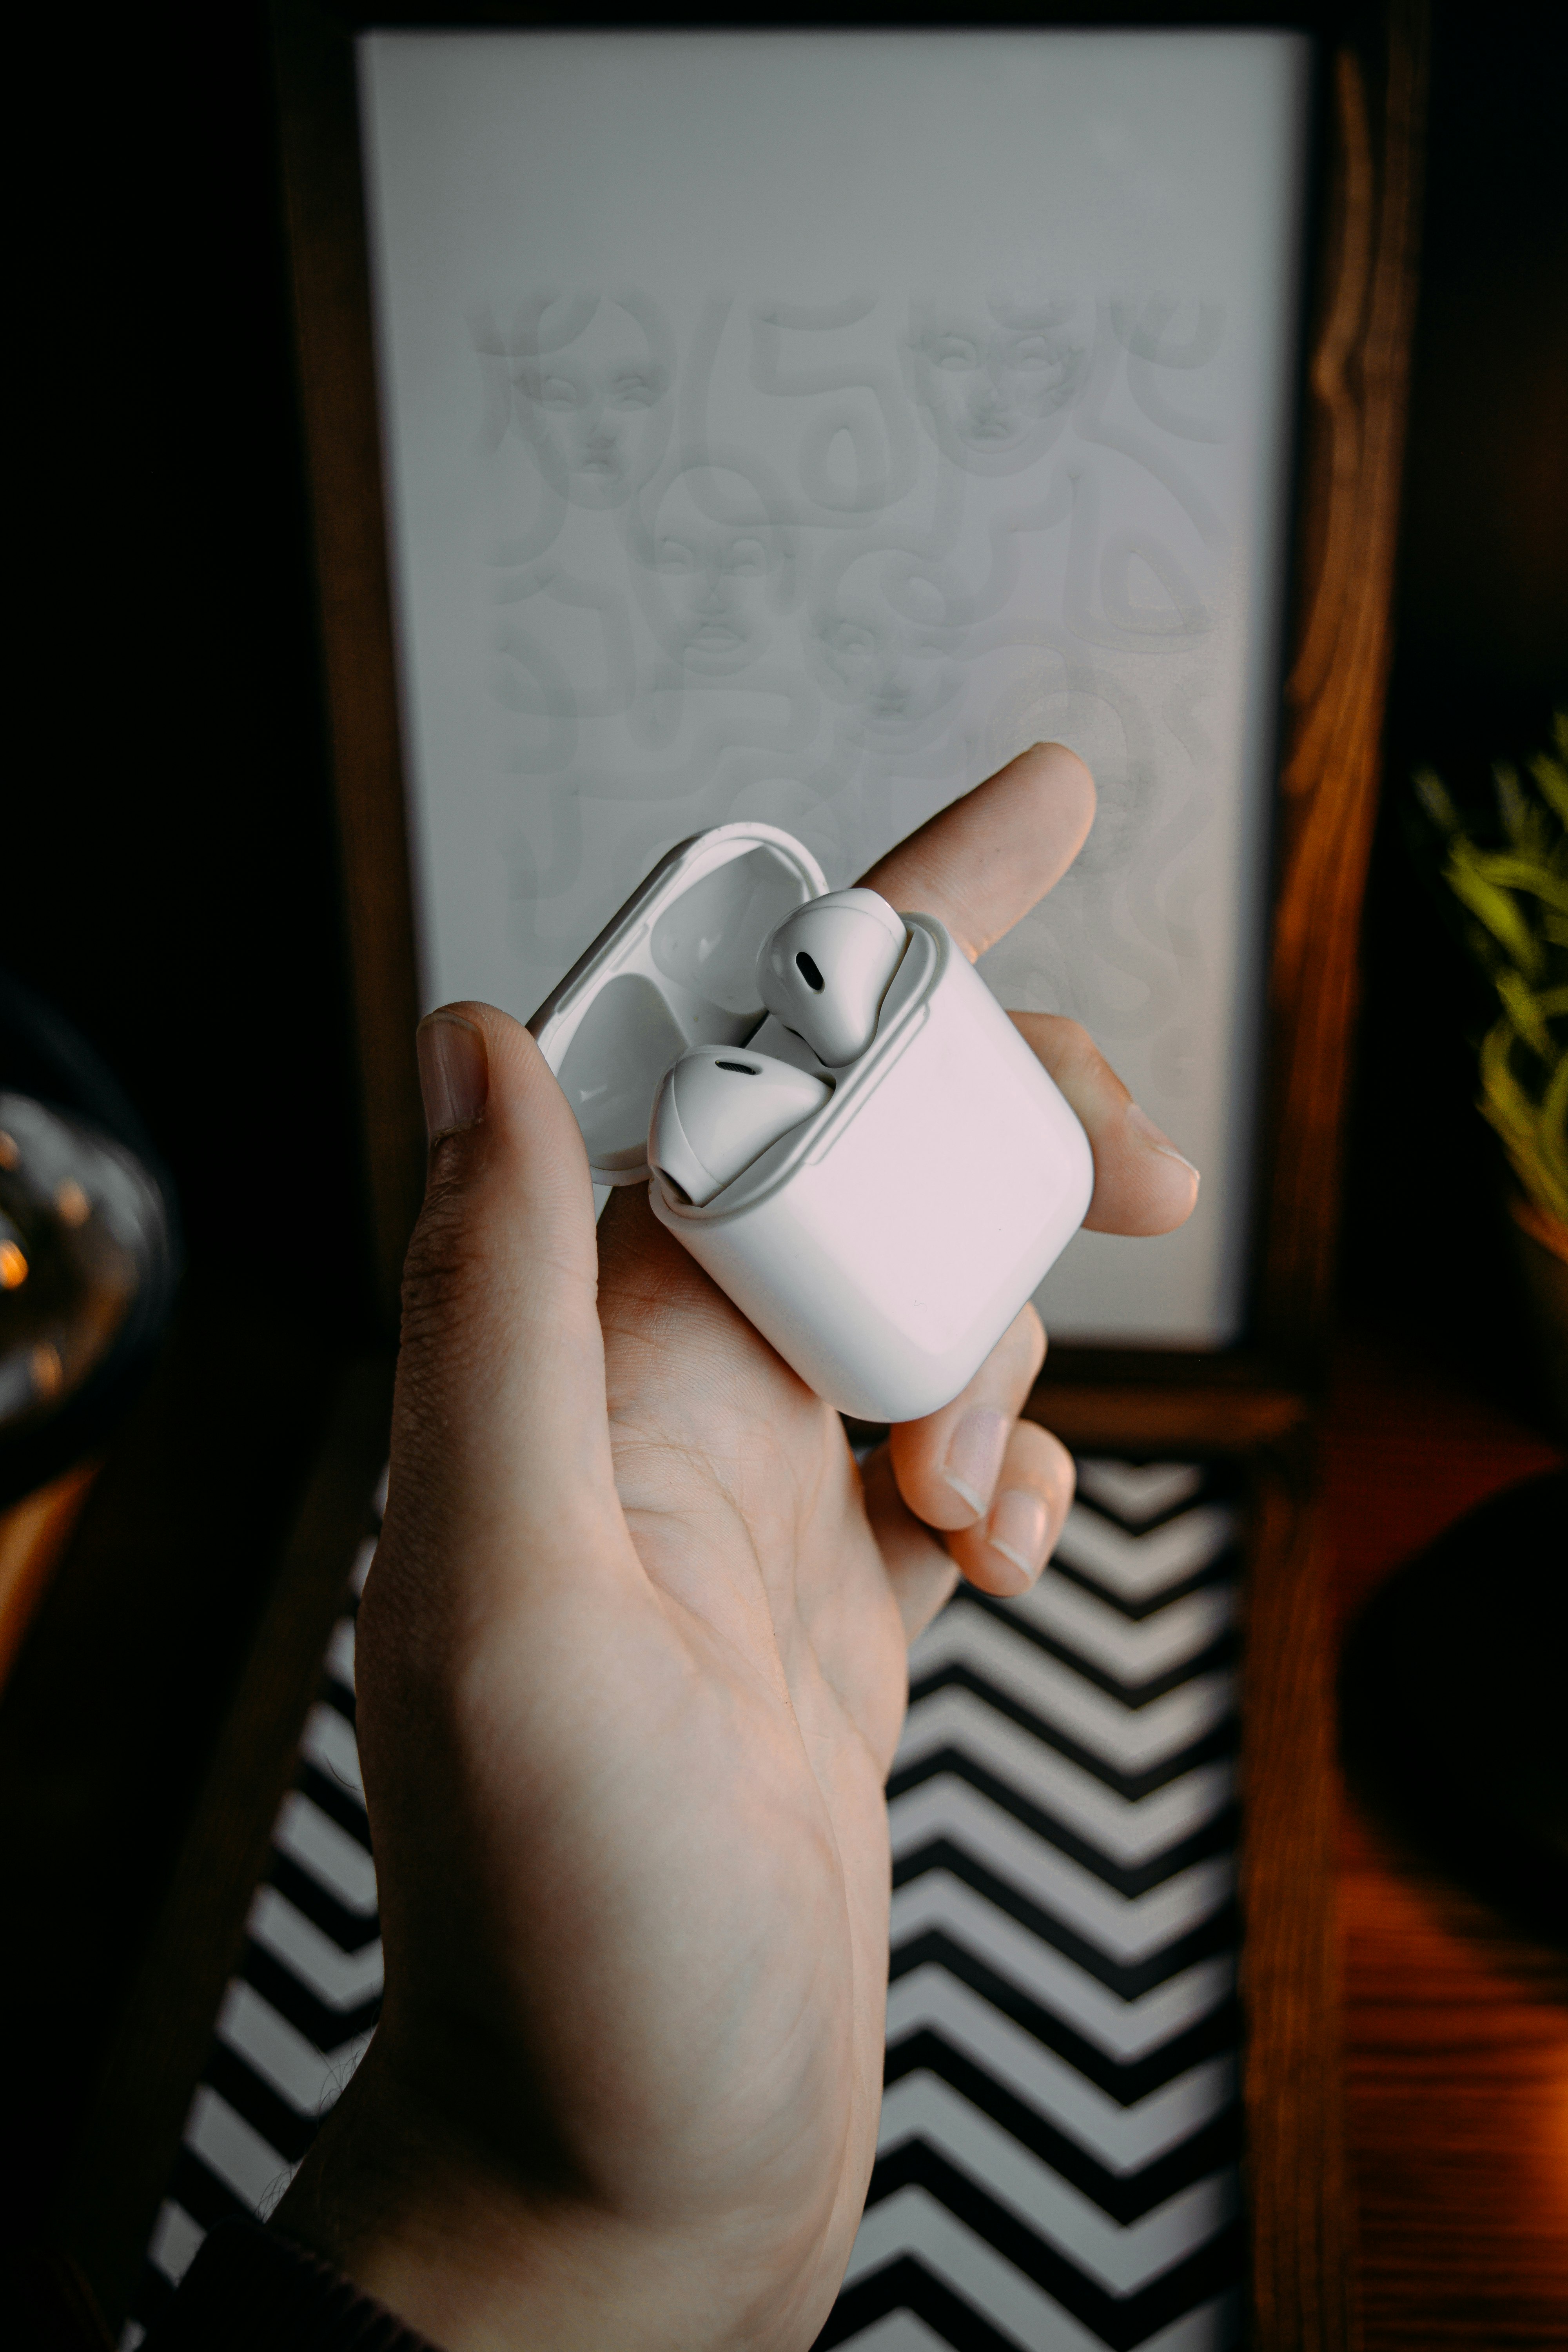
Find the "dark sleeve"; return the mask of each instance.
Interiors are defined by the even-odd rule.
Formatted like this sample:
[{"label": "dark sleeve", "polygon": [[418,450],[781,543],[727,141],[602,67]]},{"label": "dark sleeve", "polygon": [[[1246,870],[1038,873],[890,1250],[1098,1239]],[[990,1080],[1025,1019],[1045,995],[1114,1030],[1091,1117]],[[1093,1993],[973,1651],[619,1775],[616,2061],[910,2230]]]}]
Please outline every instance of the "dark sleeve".
[{"label": "dark sleeve", "polygon": [[145,2352],[437,2352],[437,2347],[309,2252],[252,2221],[236,2218],[220,2222],[205,2238],[171,2304],[145,2340]]}]

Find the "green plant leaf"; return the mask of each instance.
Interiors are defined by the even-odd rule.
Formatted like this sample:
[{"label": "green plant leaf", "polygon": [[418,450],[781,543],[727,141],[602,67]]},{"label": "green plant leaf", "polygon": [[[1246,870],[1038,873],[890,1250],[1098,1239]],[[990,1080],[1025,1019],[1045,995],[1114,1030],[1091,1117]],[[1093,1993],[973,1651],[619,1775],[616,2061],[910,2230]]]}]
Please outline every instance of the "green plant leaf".
[{"label": "green plant leaf", "polygon": [[1529,807],[1520,785],[1517,771],[1510,764],[1500,762],[1493,765],[1493,774],[1500,812],[1505,830],[1515,845],[1520,845],[1528,827]]},{"label": "green plant leaf", "polygon": [[1453,803],[1441,782],[1432,770],[1424,769],[1416,771],[1413,780],[1415,794],[1434,824],[1445,835],[1454,834],[1459,827],[1459,819]]},{"label": "green plant leaf", "polygon": [[1559,1059],[1545,1092],[1541,1108],[1541,1129],[1548,1158],[1555,1167],[1564,1187],[1568,1189],[1568,1054]]},{"label": "green plant leaf", "polygon": [[1542,795],[1562,823],[1568,827],[1568,767],[1544,752],[1532,756],[1529,763],[1530,770]]},{"label": "green plant leaf", "polygon": [[1487,846],[1473,837],[1439,778],[1424,769],[1414,779],[1416,799],[1446,845],[1442,877],[1464,915],[1456,925],[1472,959],[1496,990],[1500,1013],[1479,1044],[1478,1107],[1498,1134],[1525,1194],[1554,1216],[1568,1223],[1568,1043],[1561,1026],[1568,1016],[1568,980],[1562,952],[1568,948],[1568,710],[1553,713],[1552,751],[1537,752],[1525,763],[1526,776],[1506,761],[1494,765],[1498,811],[1506,846]]},{"label": "green plant leaf", "polygon": [[1551,1060],[1553,1050],[1553,1042],[1537,999],[1514,971],[1505,970],[1497,973],[1495,984],[1511,1025],[1518,1035],[1543,1059]]},{"label": "green plant leaf", "polygon": [[1472,852],[1474,868],[1487,883],[1501,889],[1523,890],[1555,909],[1568,914],[1568,876],[1558,877],[1543,858],[1528,857],[1507,852]]},{"label": "green plant leaf", "polygon": [[1511,898],[1479,868],[1478,854],[1463,836],[1454,836],[1445,877],[1456,896],[1477,917],[1526,975],[1533,979],[1540,965],[1540,948]]},{"label": "green plant leaf", "polygon": [[1480,1049],[1481,1111],[1498,1133],[1525,1194],[1553,1215],[1568,1221],[1568,1159],[1561,1140],[1562,1116],[1568,1100],[1568,1059],[1563,1063],[1545,1102],[1538,1112],[1514,1077],[1508,1058],[1511,1038],[1506,1019],[1487,1034]]}]

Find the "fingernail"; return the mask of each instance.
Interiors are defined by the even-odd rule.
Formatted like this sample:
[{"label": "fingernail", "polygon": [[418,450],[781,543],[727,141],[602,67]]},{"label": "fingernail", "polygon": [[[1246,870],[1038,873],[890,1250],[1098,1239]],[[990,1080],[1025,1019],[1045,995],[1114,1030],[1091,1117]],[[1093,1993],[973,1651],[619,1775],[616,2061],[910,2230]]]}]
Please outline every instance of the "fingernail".
[{"label": "fingernail", "polygon": [[1125,1115],[1127,1126],[1147,1148],[1176,1161],[1192,1174],[1195,1181],[1201,1182],[1200,1171],[1178,1151],[1166,1135],[1136,1103],[1129,1106]]},{"label": "fingernail", "polygon": [[996,1498],[986,1532],[989,1544],[1019,1570],[1025,1584],[1032,1582],[1043,1566],[1049,1545],[1050,1519],[1047,1505],[1040,1496],[1028,1490],[1006,1489]]},{"label": "fingernail", "polygon": [[986,1511],[1000,1472],[1011,1423],[1009,1416],[994,1409],[974,1408],[959,1422],[951,1440],[942,1472],[945,1479],[978,1516]]},{"label": "fingernail", "polygon": [[488,1055],[484,1037],[475,1024],[456,1014],[442,1012],[426,1016],[416,1031],[416,1053],[428,1139],[432,1144],[444,1135],[470,1129],[482,1112],[488,1092]]}]

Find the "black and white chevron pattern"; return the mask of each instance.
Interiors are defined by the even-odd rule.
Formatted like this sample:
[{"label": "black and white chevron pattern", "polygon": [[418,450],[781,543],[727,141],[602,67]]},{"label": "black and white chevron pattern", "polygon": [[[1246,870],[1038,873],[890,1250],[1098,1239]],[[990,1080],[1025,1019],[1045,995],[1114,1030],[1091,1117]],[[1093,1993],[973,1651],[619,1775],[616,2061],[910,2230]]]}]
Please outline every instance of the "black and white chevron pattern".
[{"label": "black and white chevron pattern", "polygon": [[187,2117],[183,2145],[149,2243],[134,2312],[121,2337],[121,2352],[132,2352],[163,2309],[209,2228],[231,2213],[268,2214],[279,2200],[321,2121],[352,2074],[371,2038],[381,2006],[382,1958],[375,1883],[354,1732],[354,1612],[375,1548],[372,1535],[355,1561],[348,1609],[333,1629],[318,1697],[306,1722],[299,1772],[274,1826],[270,1866],[251,1904],[241,1965],[226,1987],[208,2060]]},{"label": "black and white chevron pattern", "polygon": [[963,1590],[914,1647],[910,1714],[889,1786],[894,1874],[886,2085],[877,2168],[843,2291],[820,2344],[871,2352],[928,2352],[926,2348],[1206,2352],[1237,2340],[1242,2271],[1234,1886],[1236,1513],[1192,1465],[1088,1462],[1054,1561],[1030,1595],[1001,1603]]},{"label": "black and white chevron pattern", "polygon": [[[1234,1883],[1236,1510],[1193,1465],[1082,1462],[1077,1502],[1052,1565],[1032,1594],[1009,1603],[962,1591],[915,1647],[910,1714],[889,1788],[895,1881],[886,2087],[878,2162],[844,2288],[819,2344],[871,2352],[1218,2352],[1239,2336],[1243,2268]],[[229,1985],[124,2344],[132,2347],[221,2213],[269,2210],[370,2038],[382,1982],[374,1889],[353,1732],[353,1621],[337,1626],[297,1784],[281,1811],[239,1973]]]}]

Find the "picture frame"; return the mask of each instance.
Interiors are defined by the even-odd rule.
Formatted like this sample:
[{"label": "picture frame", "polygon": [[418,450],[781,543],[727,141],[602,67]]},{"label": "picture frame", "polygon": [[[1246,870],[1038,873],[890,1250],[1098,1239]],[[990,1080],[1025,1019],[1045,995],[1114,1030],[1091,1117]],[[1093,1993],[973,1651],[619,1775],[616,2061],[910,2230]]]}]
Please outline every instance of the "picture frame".
[{"label": "picture frame", "polygon": [[[1307,285],[1279,756],[1260,1170],[1250,1307],[1239,1343],[1217,1349],[1060,1349],[1042,1381],[1058,1422],[1087,1444],[1098,1424],[1233,1428],[1237,1412],[1258,1437],[1297,1418],[1320,1373],[1331,1296],[1341,1139],[1350,1059],[1359,895],[1372,834],[1414,280],[1420,26],[1392,11],[1269,13],[1222,9],[1225,25],[1305,24],[1318,43]],[[417,1003],[411,875],[352,41],[359,16],[317,9],[306,18],[277,18],[286,188],[323,641],[344,866],[370,1200],[379,1289],[392,1329],[403,1251],[422,1186],[423,1146],[410,1034]],[[1026,22],[1172,26],[1185,13],[1167,7],[1030,12]],[[435,9],[407,22],[571,28],[597,18]],[[395,9],[363,20],[395,28]]]}]

